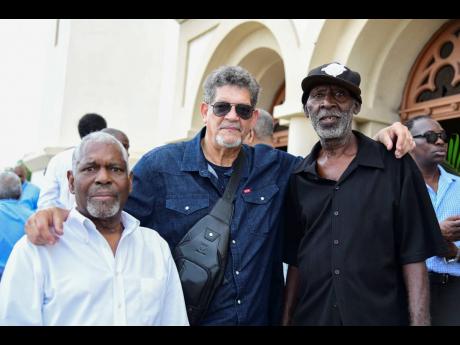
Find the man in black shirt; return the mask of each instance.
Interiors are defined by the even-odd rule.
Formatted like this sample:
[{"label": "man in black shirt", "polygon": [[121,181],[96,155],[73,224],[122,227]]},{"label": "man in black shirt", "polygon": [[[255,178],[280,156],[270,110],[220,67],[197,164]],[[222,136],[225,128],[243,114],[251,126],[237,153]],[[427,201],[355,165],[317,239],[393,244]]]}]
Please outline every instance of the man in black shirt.
[{"label": "man in black shirt", "polygon": [[352,131],[352,119],[361,109],[360,75],[337,62],[314,68],[302,82],[304,110],[320,139],[291,177],[287,197],[287,218],[284,257],[289,266],[283,324],[309,325],[429,325],[429,290],[425,259],[444,252],[447,248],[442,236],[422,177],[412,158],[408,155],[399,160],[382,146],[360,133]]}]

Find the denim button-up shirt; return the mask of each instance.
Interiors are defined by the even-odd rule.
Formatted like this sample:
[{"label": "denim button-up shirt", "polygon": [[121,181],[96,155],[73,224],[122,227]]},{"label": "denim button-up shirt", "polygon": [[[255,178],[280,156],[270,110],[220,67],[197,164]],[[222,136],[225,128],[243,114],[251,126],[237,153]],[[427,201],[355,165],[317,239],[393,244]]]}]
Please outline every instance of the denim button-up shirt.
[{"label": "denim button-up shirt", "polygon": [[[235,209],[231,225],[229,256],[222,285],[217,291],[202,322],[203,325],[263,325],[280,323],[283,286],[281,234],[284,214],[283,203],[289,176],[301,159],[265,145],[257,145],[253,148],[243,144],[246,160],[239,187],[236,194]],[[154,229],[167,241],[172,250],[190,228],[210,211],[223,192],[218,183],[203,154],[200,143],[205,133],[204,129],[191,141],[166,145],[152,150],[142,157],[133,170],[134,175],[133,188],[125,208],[127,212],[140,220],[142,226]]]}]

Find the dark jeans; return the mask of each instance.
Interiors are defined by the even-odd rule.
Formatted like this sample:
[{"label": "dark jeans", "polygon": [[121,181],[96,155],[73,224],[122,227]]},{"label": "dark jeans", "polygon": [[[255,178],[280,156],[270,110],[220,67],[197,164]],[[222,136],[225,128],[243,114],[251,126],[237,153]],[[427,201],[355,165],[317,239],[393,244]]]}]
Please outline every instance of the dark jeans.
[{"label": "dark jeans", "polygon": [[429,273],[430,283],[430,294],[431,316],[432,326],[460,326],[460,277],[457,277],[445,274],[440,274],[431,272]]}]

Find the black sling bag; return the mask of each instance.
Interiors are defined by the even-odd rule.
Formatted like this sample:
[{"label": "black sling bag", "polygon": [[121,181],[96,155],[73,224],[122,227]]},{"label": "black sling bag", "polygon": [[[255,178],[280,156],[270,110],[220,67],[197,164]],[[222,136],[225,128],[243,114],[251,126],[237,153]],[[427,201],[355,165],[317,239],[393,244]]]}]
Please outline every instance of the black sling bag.
[{"label": "black sling bag", "polygon": [[222,282],[227,259],[231,219],[233,214],[234,207],[233,203],[236,191],[238,187],[244,162],[244,153],[242,147],[235,163],[234,170],[223,195],[214,206],[210,213],[198,221],[184,236],[174,249],[173,254],[181,282],[187,309],[188,318],[191,325],[196,325],[204,315],[216,291]]}]

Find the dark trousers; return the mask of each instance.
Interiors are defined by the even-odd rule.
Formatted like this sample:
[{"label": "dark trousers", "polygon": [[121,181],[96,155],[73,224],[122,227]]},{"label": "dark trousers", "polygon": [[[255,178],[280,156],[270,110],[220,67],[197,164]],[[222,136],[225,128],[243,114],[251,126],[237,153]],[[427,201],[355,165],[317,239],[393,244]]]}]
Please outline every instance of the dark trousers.
[{"label": "dark trousers", "polygon": [[446,274],[440,274],[431,272],[429,273],[430,283],[430,300],[431,324],[434,326],[460,326],[460,277],[451,276]]}]

